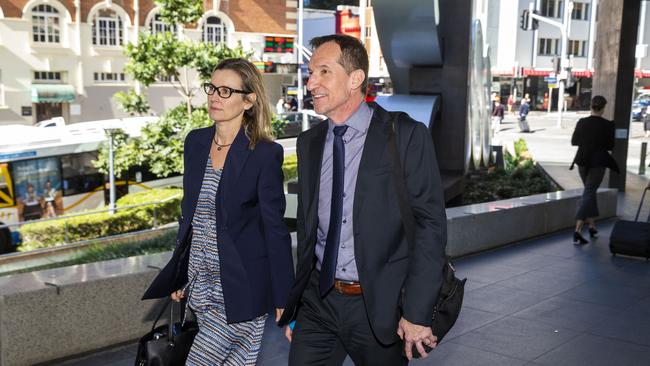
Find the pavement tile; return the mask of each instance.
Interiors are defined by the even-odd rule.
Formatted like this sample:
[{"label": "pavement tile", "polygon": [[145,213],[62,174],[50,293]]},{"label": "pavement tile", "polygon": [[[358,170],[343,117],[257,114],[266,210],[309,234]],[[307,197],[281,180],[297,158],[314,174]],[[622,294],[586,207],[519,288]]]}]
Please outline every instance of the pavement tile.
[{"label": "pavement tile", "polygon": [[499,319],[503,317],[503,315],[485,311],[474,309],[468,306],[464,306],[462,309],[458,319],[454,326],[442,341],[444,343],[466,333]]},{"label": "pavement tile", "polygon": [[497,284],[493,284],[465,293],[464,306],[483,311],[505,315],[520,311],[544,300],[544,296],[530,292],[507,287]]},{"label": "pavement tile", "polygon": [[648,366],[650,358],[650,347],[642,346],[621,341],[614,339],[588,334],[584,334],[569,341],[557,348],[545,354],[534,360],[537,364],[551,366]]},{"label": "pavement tile", "polygon": [[609,285],[595,282],[587,282],[564,292],[557,296],[565,299],[581,301],[604,305],[617,309],[622,309],[630,306],[642,299],[648,296],[648,291],[644,288]]},{"label": "pavement tile", "polygon": [[507,317],[456,338],[452,342],[469,346],[523,360],[532,361],[543,354],[559,346],[578,335],[580,333],[567,329],[553,326],[542,322],[512,317]]},{"label": "pavement tile", "polygon": [[581,284],[585,282],[585,279],[580,276],[573,277],[569,277],[556,273],[540,271],[532,271],[519,275],[515,276],[509,279],[499,282],[499,285],[531,292],[545,296],[552,296],[558,294]]},{"label": "pavement tile", "polygon": [[543,322],[557,327],[561,327],[576,331],[581,332],[605,320],[612,313],[612,309],[606,306],[554,297],[527,308],[519,312],[512,314],[513,317]]},{"label": "pavement tile", "polygon": [[[603,321],[596,323],[587,330],[587,333],[629,342],[650,347],[650,320],[647,316],[636,314],[627,314],[623,317],[619,312],[610,312]],[[650,358],[647,363],[650,365]]]},{"label": "pavement tile", "polygon": [[426,365],[437,366],[441,365],[448,366],[474,366],[478,365],[485,366],[512,366],[525,365],[527,361],[505,356],[495,353],[454,343],[446,343],[439,346],[425,359],[409,363],[415,366]]}]

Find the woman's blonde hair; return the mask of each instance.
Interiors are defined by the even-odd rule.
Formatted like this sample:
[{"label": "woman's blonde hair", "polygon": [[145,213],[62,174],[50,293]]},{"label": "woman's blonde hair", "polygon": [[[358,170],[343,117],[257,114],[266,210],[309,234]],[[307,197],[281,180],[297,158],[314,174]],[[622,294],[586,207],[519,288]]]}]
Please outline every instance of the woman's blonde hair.
[{"label": "woman's blonde hair", "polygon": [[255,65],[246,59],[238,58],[230,58],[222,61],[214,68],[213,73],[218,70],[231,70],[237,73],[240,77],[242,81],[242,89],[255,94],[256,98],[253,102],[248,95],[244,95],[245,98],[254,105],[244,112],[243,123],[245,133],[250,142],[248,148],[253,149],[259,141],[264,141],[269,142],[273,140],[272,128],[271,124],[272,114],[262,78]]}]

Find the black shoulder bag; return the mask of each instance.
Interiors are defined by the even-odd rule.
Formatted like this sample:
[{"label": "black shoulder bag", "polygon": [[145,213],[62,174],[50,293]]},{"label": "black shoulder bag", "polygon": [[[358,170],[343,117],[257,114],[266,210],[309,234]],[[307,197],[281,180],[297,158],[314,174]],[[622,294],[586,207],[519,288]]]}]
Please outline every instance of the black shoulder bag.
[{"label": "black shoulder bag", "polygon": [[[438,298],[434,307],[431,326],[433,335],[438,337],[438,345],[455,323],[461,310],[464,293],[464,287],[466,279],[460,280],[455,275],[455,269],[449,257],[446,257],[445,263],[443,269],[443,281]],[[394,113],[391,119],[392,129],[389,138],[388,152],[392,162],[393,174],[403,226],[409,247],[409,253],[413,253],[415,244],[415,223],[412,209],[409,203],[407,190],[399,155],[398,150],[397,135],[398,131],[397,120],[401,113]],[[413,357],[417,359],[420,355],[414,345],[413,350]],[[424,345],[426,352],[430,352],[432,348],[428,346]]]}]

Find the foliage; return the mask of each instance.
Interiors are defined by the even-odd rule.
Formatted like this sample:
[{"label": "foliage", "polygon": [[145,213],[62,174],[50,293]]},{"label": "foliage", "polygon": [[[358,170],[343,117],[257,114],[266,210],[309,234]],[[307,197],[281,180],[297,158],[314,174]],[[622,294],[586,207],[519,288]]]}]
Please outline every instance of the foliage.
[{"label": "foliage", "polygon": [[283,133],[285,128],[288,123],[289,122],[285,119],[279,116],[274,114],[272,120],[271,125],[272,123],[272,131],[273,135],[276,139],[280,137]]},{"label": "foliage", "polygon": [[[114,145],[114,167],[115,175],[119,176],[128,171],[129,167],[138,165],[147,166],[150,171],[160,177],[165,177],[171,174],[183,172],[183,152],[185,136],[193,129],[210,126],[212,122],[209,118],[207,110],[204,106],[193,109],[189,119],[182,104],[168,112],[156,122],[150,123],[143,127],[140,138],[124,138],[116,139]],[[108,174],[108,144],[103,144],[99,151],[98,158],[94,165],[103,173]]]},{"label": "foliage", "polygon": [[[19,246],[18,251],[25,251],[65,244],[67,235],[67,242],[74,242],[130,232],[152,228],[154,221],[153,206],[143,206],[119,210],[114,215],[107,212],[90,214],[81,216],[65,217],[55,220],[25,224],[21,228],[21,233],[23,237],[23,243]],[[157,189],[144,192],[129,194],[117,201],[118,208],[147,200],[147,202],[166,200],[167,201],[155,205],[157,224],[174,222],[180,214],[180,203],[182,190],[177,188]]]},{"label": "foliage", "polygon": [[298,155],[294,154],[286,157],[285,156],[282,168],[284,176],[284,180],[287,181],[297,178],[297,156]]},{"label": "foliage", "polygon": [[[137,44],[130,43],[125,46],[125,53],[129,60],[125,67],[126,72],[145,89],[162,77],[169,78],[171,83],[183,99],[184,103],[168,112],[157,122],[152,123],[143,128],[140,140],[126,139],[117,143],[114,163],[116,175],[120,175],[134,165],[140,165],[148,167],[150,171],[158,176],[167,176],[172,173],[181,173],[183,168],[183,160],[182,155],[184,138],[191,129],[211,124],[205,108],[196,109],[191,103],[192,99],[198,92],[200,83],[210,79],[213,68],[223,59],[236,57],[250,58],[252,52],[246,52],[240,43],[232,49],[223,44],[214,45],[196,41],[168,32],[161,32],[154,34],[143,32],[139,34]],[[160,15],[163,21],[169,25],[193,24],[203,15],[203,1],[195,0],[155,0],[160,8]],[[132,91],[116,93],[115,98],[123,109],[131,114],[146,114],[149,108],[144,93],[140,95]],[[103,147],[100,153],[96,165],[105,174],[108,169],[107,149]]]},{"label": "foliage", "polygon": [[553,191],[555,187],[548,181],[530,155],[524,140],[520,139],[514,143],[515,155],[506,150],[504,154],[504,169],[488,170],[475,172],[467,177],[465,190],[462,199],[462,204],[472,204],[499,200]]},{"label": "foliage", "polygon": [[170,230],[168,229],[156,234],[154,237],[142,240],[133,238],[119,239],[112,241],[108,244],[102,243],[93,244],[86,248],[71,259],[35,267],[26,268],[15,271],[4,273],[2,275],[8,275],[69,266],[121,258],[157,253],[172,250],[175,244],[176,230]]},{"label": "foliage", "polygon": [[182,24],[191,24],[196,22],[203,15],[203,1],[189,0],[155,0],[155,2],[161,9],[159,13],[162,21],[169,25]]},{"label": "foliage", "polygon": [[133,90],[127,91],[121,91],[116,93],[114,97],[121,109],[127,113],[131,116],[133,116],[137,114],[141,116],[145,114],[149,111],[149,104],[144,93],[138,94]]},{"label": "foliage", "polygon": [[[191,99],[199,89],[196,85],[203,81],[209,80],[212,70],[217,63],[226,58],[239,57],[248,58],[251,54],[244,51],[241,43],[236,47],[231,49],[224,44],[215,45],[201,42],[197,42],[190,39],[179,39],[176,35],[169,32],[162,32],[151,34],[144,32],[139,35],[137,44],[130,43],[126,46],[125,53],[130,59],[124,70],[135,80],[147,87],[156,82],[159,77],[171,77],[172,84],[184,99],[188,114],[191,113]],[[197,71],[199,80],[191,79],[189,69]],[[132,101],[122,96],[116,98],[119,103]],[[122,104],[122,108],[127,110],[128,105]],[[188,0],[170,0],[169,2]]]}]

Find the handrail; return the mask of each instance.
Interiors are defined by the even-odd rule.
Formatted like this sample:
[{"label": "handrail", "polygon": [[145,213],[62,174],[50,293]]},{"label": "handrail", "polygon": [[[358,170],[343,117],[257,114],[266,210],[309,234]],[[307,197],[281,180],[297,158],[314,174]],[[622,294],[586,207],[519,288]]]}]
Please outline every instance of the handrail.
[{"label": "handrail", "polygon": [[54,217],[35,220],[26,221],[22,221],[17,223],[9,224],[4,224],[0,225],[0,229],[9,228],[15,226],[21,226],[25,224],[29,224],[43,222],[58,220],[65,220],[70,218],[90,215],[100,213],[114,211],[116,212],[120,210],[135,208],[145,206],[153,206],[164,203],[180,196],[180,193],[172,196],[165,199],[159,201],[149,202],[134,205],[124,206],[119,206],[112,210],[111,209],[107,209],[88,211],[83,212],[75,214]]}]

